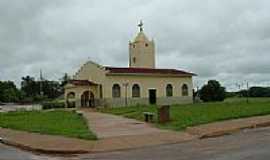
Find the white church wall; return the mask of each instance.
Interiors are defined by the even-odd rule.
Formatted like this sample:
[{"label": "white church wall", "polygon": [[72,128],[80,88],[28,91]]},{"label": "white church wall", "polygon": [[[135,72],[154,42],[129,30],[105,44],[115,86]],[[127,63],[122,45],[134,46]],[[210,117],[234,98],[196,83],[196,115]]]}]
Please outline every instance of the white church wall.
[{"label": "white church wall", "polygon": [[161,77],[153,76],[107,76],[106,82],[105,83],[105,87],[106,89],[104,95],[105,98],[112,98],[112,86],[115,84],[119,84],[121,87],[121,97],[125,97],[125,88],[124,84],[128,82],[127,93],[127,97],[130,98],[132,97],[132,86],[137,83],[140,87],[140,96],[143,98],[148,98],[149,90],[150,89],[156,89],[157,91],[157,97],[166,97],[166,88],[167,84],[171,84],[173,87],[173,96],[176,97],[181,97],[182,95],[182,85],[187,83],[188,87],[189,96],[192,96],[192,91],[193,87],[192,78],[190,77],[169,77],[159,76]]}]

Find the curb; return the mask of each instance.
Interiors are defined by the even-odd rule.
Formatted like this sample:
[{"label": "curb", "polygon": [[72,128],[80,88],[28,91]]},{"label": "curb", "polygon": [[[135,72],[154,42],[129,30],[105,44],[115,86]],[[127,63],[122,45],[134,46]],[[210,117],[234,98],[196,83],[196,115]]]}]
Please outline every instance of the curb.
[{"label": "curb", "polygon": [[109,153],[123,151],[127,151],[139,149],[143,149],[157,146],[161,146],[170,145],[184,143],[197,139],[198,139],[197,136],[196,138],[189,140],[184,140],[180,142],[163,143],[159,144],[149,145],[140,146],[136,147],[124,148],[109,150],[94,150],[91,152],[88,153]]},{"label": "curb", "polygon": [[237,128],[225,130],[219,131],[198,135],[198,138],[201,139],[213,138],[227,135],[230,135],[234,133],[239,132],[242,130],[247,129],[253,129],[258,128],[269,127],[270,125],[270,120],[269,122],[265,122],[254,124],[252,124],[245,126]]},{"label": "curb", "polygon": [[[199,138],[200,139],[214,138],[223,136],[230,135],[237,132],[239,132],[243,129],[233,129],[231,130],[221,131],[209,133],[207,134],[200,135]],[[245,129],[247,128],[242,128]]]},{"label": "curb", "polygon": [[91,151],[81,150],[75,150],[71,151],[63,150],[45,149],[37,148],[14,142],[8,140],[3,138],[0,138],[0,143],[10,146],[11,146],[24,150],[34,152],[46,154],[82,154],[91,153]]},{"label": "curb", "polygon": [[131,147],[107,150],[94,150],[96,149],[88,150],[77,150],[71,151],[63,150],[45,149],[37,148],[14,142],[4,139],[0,137],[0,143],[10,146],[14,147],[27,151],[44,154],[52,154],[67,155],[78,154],[103,153],[108,153],[120,151],[127,151],[135,149],[143,148],[147,148],[157,146],[166,145],[183,143],[191,141],[199,138],[194,136],[196,138],[188,140],[184,140],[180,142],[163,143],[151,145],[147,145],[136,147]]}]

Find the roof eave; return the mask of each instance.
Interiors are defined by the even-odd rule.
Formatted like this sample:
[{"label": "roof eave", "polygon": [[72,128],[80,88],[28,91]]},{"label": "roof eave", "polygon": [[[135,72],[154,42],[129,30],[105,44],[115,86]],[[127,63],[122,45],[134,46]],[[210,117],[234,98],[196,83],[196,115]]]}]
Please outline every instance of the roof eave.
[{"label": "roof eave", "polygon": [[191,77],[195,75],[193,74],[165,74],[149,73],[106,73],[106,76],[156,76],[171,77]]}]

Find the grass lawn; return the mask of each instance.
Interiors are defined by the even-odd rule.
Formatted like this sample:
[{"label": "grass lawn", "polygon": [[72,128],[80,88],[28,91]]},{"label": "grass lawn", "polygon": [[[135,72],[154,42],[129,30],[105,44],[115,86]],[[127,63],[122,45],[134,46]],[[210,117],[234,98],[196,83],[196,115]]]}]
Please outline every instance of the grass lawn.
[{"label": "grass lawn", "polygon": [[75,113],[66,111],[58,110],[59,111],[54,111],[42,112],[38,111],[24,112],[16,112],[0,113],[0,127],[26,131],[33,132],[41,133],[42,134],[61,135],[65,136],[91,140],[95,140],[96,136],[91,132],[88,129],[86,122],[84,118]]},{"label": "grass lawn", "polygon": [[[206,123],[225,120],[232,119],[247,117],[270,114],[270,98],[255,98],[249,99],[249,103],[246,103],[246,99],[242,98],[236,98],[232,99],[228,99],[224,102],[210,103],[191,104],[185,105],[172,105],[170,111],[171,117],[171,121],[165,124],[158,124],[155,118],[155,125],[160,128],[176,130],[180,130],[184,129],[189,126],[193,126]],[[132,107],[112,108],[100,109],[101,112],[109,113],[139,120],[143,120],[143,112],[152,112],[157,113],[156,106],[136,106]]]}]

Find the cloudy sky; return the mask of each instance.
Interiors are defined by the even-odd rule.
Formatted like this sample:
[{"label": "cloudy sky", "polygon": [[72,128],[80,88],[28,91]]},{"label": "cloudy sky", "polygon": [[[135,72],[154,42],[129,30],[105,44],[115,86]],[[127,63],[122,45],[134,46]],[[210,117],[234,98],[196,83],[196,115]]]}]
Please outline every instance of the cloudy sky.
[{"label": "cloudy sky", "polygon": [[162,68],[174,68],[188,70],[198,74],[194,81],[195,86],[200,86],[209,79],[217,79],[230,90],[236,88],[235,84],[249,81],[251,85],[270,85],[270,1],[266,0],[160,0],[119,0],[115,1],[101,0],[29,0],[25,1],[19,0],[0,0],[0,80],[12,80],[19,84],[21,77],[29,74],[38,77],[40,68],[47,79],[58,79],[66,72],[72,75],[79,67],[89,59],[104,65],[119,66],[128,66],[128,41],[133,39],[138,31],[137,24],[141,18],[144,22],[145,33],[156,42],[157,67]]}]

